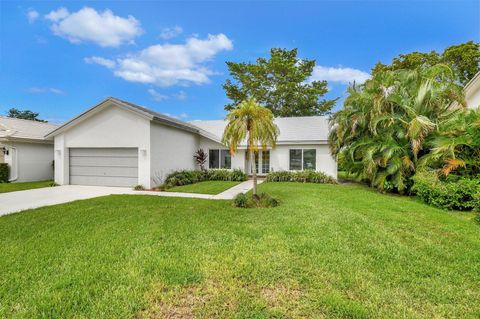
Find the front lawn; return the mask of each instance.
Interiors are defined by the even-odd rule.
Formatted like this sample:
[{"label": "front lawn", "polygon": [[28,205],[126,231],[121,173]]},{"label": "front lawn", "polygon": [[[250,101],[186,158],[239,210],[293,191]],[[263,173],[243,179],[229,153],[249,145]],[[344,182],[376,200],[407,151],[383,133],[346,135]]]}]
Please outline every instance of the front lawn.
[{"label": "front lawn", "polygon": [[228,189],[241,183],[236,181],[205,181],[192,184],[174,187],[167,190],[167,191],[172,192],[197,193],[200,194],[218,194]]},{"label": "front lawn", "polygon": [[427,206],[412,198],[383,195],[361,186],[288,183],[263,183],[259,189],[281,199],[281,206],[270,209],[237,209],[226,201],[134,195],[116,195],[37,209],[17,214],[0,217],[0,318],[342,318],[478,318],[480,314],[480,226],[473,222],[473,214],[443,211]]},{"label": "front lawn", "polygon": [[29,182],[7,183],[0,183],[0,193],[12,192],[17,191],[32,189],[39,188],[47,187],[51,186],[51,185],[53,181],[36,181],[34,182]]}]

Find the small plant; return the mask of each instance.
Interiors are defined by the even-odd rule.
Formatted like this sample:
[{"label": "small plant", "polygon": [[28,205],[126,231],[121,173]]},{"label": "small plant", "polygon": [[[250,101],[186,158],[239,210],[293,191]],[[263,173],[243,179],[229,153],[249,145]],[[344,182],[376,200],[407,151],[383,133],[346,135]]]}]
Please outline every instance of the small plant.
[{"label": "small plant", "polygon": [[9,175],[10,171],[9,167],[7,163],[0,163],[0,183],[8,183],[9,179]]},{"label": "small plant", "polygon": [[240,193],[234,198],[233,202],[233,206],[240,208],[267,208],[276,207],[280,204],[279,200],[273,197],[266,193],[261,193],[255,196],[248,194]]},{"label": "small plant", "polygon": [[194,156],[195,162],[199,165],[201,170],[204,171],[206,170],[204,166],[208,158],[208,156],[206,152],[202,149],[198,149],[195,153]]},{"label": "small plant", "polygon": [[140,185],[136,185],[134,188],[134,190],[138,191],[142,191],[145,190],[144,186]]},{"label": "small plant", "polygon": [[55,187],[60,186],[60,185],[54,182],[51,182],[49,185],[49,187]]},{"label": "small plant", "polygon": [[248,202],[249,200],[246,194],[242,193],[239,193],[239,194],[235,196],[233,203],[235,207],[242,208],[247,208],[248,206]]}]

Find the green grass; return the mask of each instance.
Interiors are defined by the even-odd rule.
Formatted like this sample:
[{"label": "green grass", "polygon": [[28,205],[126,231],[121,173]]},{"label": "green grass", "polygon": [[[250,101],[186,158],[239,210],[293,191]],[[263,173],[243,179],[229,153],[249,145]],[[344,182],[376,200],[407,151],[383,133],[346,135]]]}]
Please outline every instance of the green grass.
[{"label": "green grass", "polygon": [[52,183],[54,181],[37,181],[33,182],[29,182],[7,183],[0,183],[0,193],[12,192],[17,191],[32,189],[38,188],[49,187]]},{"label": "green grass", "polygon": [[240,184],[240,182],[234,181],[204,181],[202,182],[181,186],[177,186],[167,190],[167,191],[172,192],[197,193],[200,194],[218,194],[236,185]]},{"label": "green grass", "polygon": [[259,188],[282,200],[282,205],[272,209],[236,209],[227,201],[222,201],[135,195],[116,195],[37,209],[0,217],[0,318],[344,318],[478,318],[480,314],[480,226],[473,222],[474,214],[442,211],[425,205],[412,198],[382,195],[364,187],[355,185],[327,185],[292,183],[263,183]]}]

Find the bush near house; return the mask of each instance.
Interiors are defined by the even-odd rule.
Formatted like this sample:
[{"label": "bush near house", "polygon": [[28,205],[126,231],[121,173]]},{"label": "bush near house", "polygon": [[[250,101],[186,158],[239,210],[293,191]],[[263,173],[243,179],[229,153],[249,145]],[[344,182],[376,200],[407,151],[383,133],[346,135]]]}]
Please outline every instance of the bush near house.
[{"label": "bush near house", "polygon": [[211,169],[205,171],[187,170],[177,171],[173,172],[167,176],[162,188],[167,189],[176,186],[180,186],[197,183],[203,181],[212,181],[216,180],[225,181],[244,181],[247,179],[247,175],[242,171],[238,169],[231,170],[223,169]]},{"label": "bush near house", "polygon": [[7,183],[9,178],[9,167],[7,163],[0,163],[0,183]]},{"label": "bush near house", "polygon": [[420,199],[426,203],[443,209],[464,211],[469,210],[480,210],[480,179],[476,179],[454,176],[449,176],[449,178],[443,180],[439,178],[435,172],[423,172],[421,173],[417,173],[414,178],[415,183],[412,189]]},{"label": "bush near house", "polygon": [[318,172],[311,170],[306,170],[302,171],[283,171],[271,172],[267,175],[266,180],[268,182],[291,182],[312,183],[331,184],[335,184],[338,182],[333,177],[329,176],[322,172]]}]

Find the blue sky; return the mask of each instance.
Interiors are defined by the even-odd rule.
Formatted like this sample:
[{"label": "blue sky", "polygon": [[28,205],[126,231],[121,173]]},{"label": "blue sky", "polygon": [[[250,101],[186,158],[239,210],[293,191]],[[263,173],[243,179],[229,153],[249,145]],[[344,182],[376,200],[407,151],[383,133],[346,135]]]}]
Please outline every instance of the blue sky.
[{"label": "blue sky", "polygon": [[54,122],[63,122],[108,96],[115,96],[185,120],[222,118],[225,114],[223,107],[228,101],[221,85],[229,75],[224,61],[254,61],[257,57],[267,56],[271,47],[298,48],[300,57],[317,60],[315,78],[328,80],[331,91],[329,97],[342,97],[349,81],[364,79],[377,61],[388,62],[398,54],[414,51],[442,50],[451,45],[471,40],[480,41],[480,1],[396,1],[278,2],[274,1],[262,2],[73,2],[26,2],[2,1],[0,7],[0,115],[12,107],[37,111],[44,118]]}]

